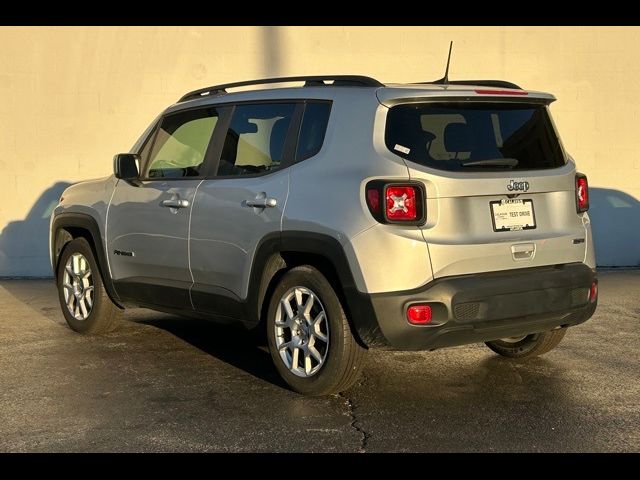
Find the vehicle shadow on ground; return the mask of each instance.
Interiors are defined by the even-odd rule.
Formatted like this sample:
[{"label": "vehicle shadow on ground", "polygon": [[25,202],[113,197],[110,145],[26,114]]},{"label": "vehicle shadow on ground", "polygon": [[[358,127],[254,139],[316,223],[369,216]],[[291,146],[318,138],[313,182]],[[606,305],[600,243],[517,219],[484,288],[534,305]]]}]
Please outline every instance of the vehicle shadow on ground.
[{"label": "vehicle shadow on ground", "polygon": [[237,368],[241,369],[255,377],[283,388],[287,388],[286,384],[280,378],[274,366],[264,340],[259,335],[237,328],[220,325],[210,321],[174,316],[167,317],[136,320],[136,322],[164,330],[196,348],[216,358]]},{"label": "vehicle shadow on ground", "polygon": [[[416,445],[424,445],[427,450],[444,452],[461,451],[563,451],[608,450],[607,440],[598,436],[608,418],[596,409],[586,410],[591,401],[579,390],[586,384],[570,372],[565,362],[553,356],[517,361],[489,355],[480,357],[477,351],[461,348],[431,353],[429,361],[415,353],[387,354],[373,365],[370,361],[363,388],[353,394],[361,428],[371,434],[368,444],[369,451],[414,451]],[[387,371],[401,371],[399,375],[390,376]],[[384,424],[393,425],[381,435]],[[461,361],[453,361],[454,353]],[[390,403],[391,398],[401,400]]]},{"label": "vehicle shadow on ground", "polygon": [[63,181],[58,181],[43,192],[38,198],[24,219],[10,222],[4,228],[0,234],[0,276],[46,276],[51,275],[51,267],[49,261],[49,244],[48,246],[50,216],[62,193],[71,184]]},{"label": "vehicle shadow on ground", "polygon": [[[281,380],[274,366],[264,340],[259,335],[237,328],[217,324],[209,321],[166,314],[145,309],[128,309],[124,316],[124,320],[117,330],[107,335],[124,336],[130,335],[136,324],[146,325],[166,332],[209,355],[246,372],[257,378],[283,388],[287,388],[285,383]],[[1,283],[1,287],[22,303],[62,328],[68,329],[56,297],[56,288],[53,280],[6,280]],[[75,334],[69,329],[69,335]]]}]

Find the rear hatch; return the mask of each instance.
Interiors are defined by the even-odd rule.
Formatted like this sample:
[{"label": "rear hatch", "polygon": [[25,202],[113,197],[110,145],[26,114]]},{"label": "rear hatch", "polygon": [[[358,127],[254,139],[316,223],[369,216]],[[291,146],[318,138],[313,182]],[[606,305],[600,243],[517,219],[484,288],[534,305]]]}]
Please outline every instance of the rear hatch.
[{"label": "rear hatch", "polygon": [[438,277],[560,264],[585,261],[586,233],[581,216],[576,211],[575,188],[575,167],[564,151],[550,116],[548,105],[554,98],[550,96],[487,89],[443,97],[429,95],[423,98],[414,94],[410,100],[381,98],[382,103],[390,107],[387,117],[385,139],[387,148],[404,159],[412,180],[422,181],[426,186],[427,220],[421,231],[428,245],[434,277]]}]

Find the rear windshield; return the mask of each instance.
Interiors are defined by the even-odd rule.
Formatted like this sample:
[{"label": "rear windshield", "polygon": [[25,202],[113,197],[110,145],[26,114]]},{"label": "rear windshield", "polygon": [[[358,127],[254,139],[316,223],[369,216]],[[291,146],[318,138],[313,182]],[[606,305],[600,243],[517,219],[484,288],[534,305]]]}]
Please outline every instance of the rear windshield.
[{"label": "rear windshield", "polygon": [[392,107],[388,113],[385,138],[387,147],[394,153],[413,162],[442,170],[465,171],[550,169],[564,165],[566,160],[552,124],[546,106],[525,104],[449,103],[407,104]]}]

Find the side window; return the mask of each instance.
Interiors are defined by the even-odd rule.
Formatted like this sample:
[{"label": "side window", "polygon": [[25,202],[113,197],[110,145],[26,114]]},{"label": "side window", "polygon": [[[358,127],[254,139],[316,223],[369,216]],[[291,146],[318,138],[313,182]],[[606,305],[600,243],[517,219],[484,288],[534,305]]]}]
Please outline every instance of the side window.
[{"label": "side window", "polygon": [[296,161],[304,160],[317,154],[320,150],[323,143],[328,123],[331,107],[331,103],[327,102],[318,103],[317,101],[306,105],[298,141],[296,156]]},{"label": "side window", "polygon": [[204,173],[203,166],[207,149],[218,118],[217,108],[207,108],[182,112],[170,115],[163,119],[157,133],[151,154],[147,174],[147,178],[175,178],[199,176]]},{"label": "side window", "polygon": [[287,135],[296,105],[292,104],[246,104],[236,106],[224,143],[217,172],[217,176],[249,175],[278,169],[282,162]]}]

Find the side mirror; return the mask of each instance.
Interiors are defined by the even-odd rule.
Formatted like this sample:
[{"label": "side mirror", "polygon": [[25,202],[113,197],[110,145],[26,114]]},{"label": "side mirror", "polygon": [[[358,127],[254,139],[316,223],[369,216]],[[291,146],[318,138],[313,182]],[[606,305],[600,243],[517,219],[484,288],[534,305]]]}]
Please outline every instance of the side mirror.
[{"label": "side mirror", "polygon": [[120,179],[129,180],[137,179],[139,175],[140,156],[138,154],[126,153],[122,153],[114,156],[114,171],[116,178]]}]

